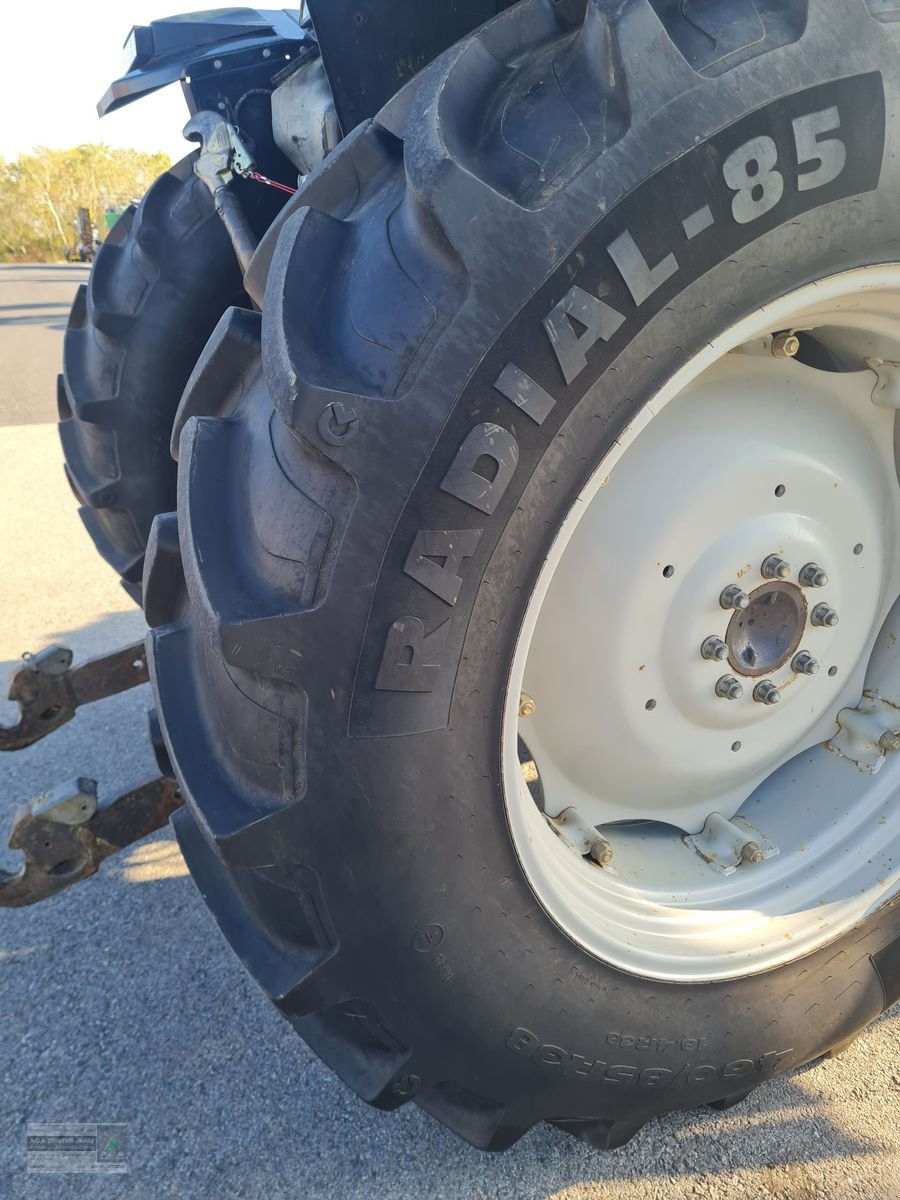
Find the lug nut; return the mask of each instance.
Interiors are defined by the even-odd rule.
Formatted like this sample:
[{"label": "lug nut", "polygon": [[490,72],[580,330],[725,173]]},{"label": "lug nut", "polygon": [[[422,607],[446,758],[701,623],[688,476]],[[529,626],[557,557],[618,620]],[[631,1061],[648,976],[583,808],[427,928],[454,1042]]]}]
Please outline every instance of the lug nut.
[{"label": "lug nut", "polygon": [[779,689],[773,684],[771,680],[763,680],[755,685],[753,692],[753,700],[759,703],[770,705],[780,702],[781,696]]},{"label": "lug nut", "polygon": [[725,675],[718,680],[715,688],[715,692],[718,697],[733,700],[739,699],[743,694],[743,688],[740,682],[732,675]]},{"label": "lug nut", "polygon": [[746,593],[738,585],[730,585],[724,589],[720,595],[719,601],[722,608],[727,609],[731,609],[742,610],[748,608],[750,601]]},{"label": "lug nut", "polygon": [[798,674],[813,675],[817,673],[819,669],[819,663],[806,651],[804,650],[797,653],[794,658],[791,665],[793,671]]},{"label": "lug nut", "polygon": [[523,691],[520,694],[520,701],[518,711],[518,715],[524,718],[532,716],[536,710],[536,704],[532,697],[527,693]]},{"label": "lug nut", "polygon": [[885,731],[881,736],[878,743],[881,748],[888,752],[895,752],[900,750],[900,734],[893,731]]},{"label": "lug nut", "polygon": [[589,851],[589,857],[598,865],[602,867],[606,866],[612,861],[614,854],[612,847],[608,840],[602,836],[598,836],[591,844]]},{"label": "lug nut", "polygon": [[825,571],[815,563],[807,563],[801,569],[798,576],[799,583],[805,587],[822,587],[826,585],[828,581],[828,577]]},{"label": "lug nut", "polygon": [[800,348],[800,342],[798,337],[794,334],[787,331],[783,331],[774,335],[771,350],[772,356],[778,358],[791,358],[796,356]]},{"label": "lug nut", "polygon": [[720,637],[712,635],[706,638],[701,645],[701,654],[704,659],[715,661],[721,661],[727,656],[727,645]]},{"label": "lug nut", "polygon": [[775,554],[771,554],[765,558],[761,566],[761,573],[765,579],[774,580],[778,579],[782,580],[788,578],[791,572],[790,564],[786,560]]},{"label": "lug nut", "polygon": [[816,626],[833,627],[839,623],[839,617],[836,611],[827,604],[823,603],[815,606],[812,611],[810,617],[812,625]]},{"label": "lug nut", "polygon": [[741,853],[741,857],[744,862],[755,865],[761,863],[765,857],[759,846],[755,841],[748,841],[742,848]]}]

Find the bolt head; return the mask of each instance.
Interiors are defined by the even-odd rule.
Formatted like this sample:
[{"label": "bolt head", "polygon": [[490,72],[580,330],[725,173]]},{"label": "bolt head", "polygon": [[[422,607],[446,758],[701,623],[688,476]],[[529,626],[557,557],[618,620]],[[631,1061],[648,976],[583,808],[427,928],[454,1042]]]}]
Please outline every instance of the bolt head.
[{"label": "bolt head", "polygon": [[532,697],[524,691],[520,693],[520,701],[518,711],[519,717],[529,717],[533,715],[536,710],[536,704]]},{"label": "bolt head", "polygon": [[726,644],[720,637],[713,635],[705,639],[701,646],[701,654],[703,658],[713,661],[721,661],[725,659],[728,649]]},{"label": "bolt head", "polygon": [[801,651],[795,655],[791,665],[793,671],[798,674],[813,675],[817,673],[819,669],[819,663],[806,651]]},{"label": "bolt head", "polygon": [[761,568],[761,572],[764,578],[772,580],[780,579],[781,580],[788,578],[791,573],[791,568],[789,563],[777,554],[771,554],[764,559]]},{"label": "bolt head", "polygon": [[720,595],[720,604],[722,608],[743,610],[749,606],[750,600],[748,595],[737,585],[730,585],[724,589]]},{"label": "bolt head", "polygon": [[764,856],[758,844],[751,840],[742,847],[741,856],[742,860],[750,864],[758,864],[763,861]]},{"label": "bolt head", "polygon": [[755,687],[753,693],[753,698],[756,702],[768,705],[779,703],[781,699],[781,693],[771,680],[761,680]]},{"label": "bolt head", "polygon": [[802,586],[809,587],[824,587],[828,582],[828,577],[825,571],[815,563],[807,563],[801,569],[798,576],[799,581]]},{"label": "bolt head", "polygon": [[590,847],[589,854],[590,858],[601,867],[608,865],[612,860],[614,855],[613,850],[609,842],[601,836],[594,840]]},{"label": "bolt head", "polygon": [[835,627],[839,622],[839,617],[836,611],[826,604],[818,604],[812,611],[810,618],[812,625],[822,627]]},{"label": "bolt head", "polygon": [[729,675],[721,677],[717,682],[715,689],[715,693],[718,697],[733,700],[739,699],[743,694],[743,687],[736,677]]},{"label": "bolt head", "polygon": [[900,750],[900,734],[893,731],[885,731],[881,736],[879,740],[879,746],[887,752],[895,752]]},{"label": "bolt head", "polygon": [[780,358],[791,358],[797,355],[800,348],[799,338],[794,334],[786,331],[775,334],[773,338],[771,352],[773,357]]}]

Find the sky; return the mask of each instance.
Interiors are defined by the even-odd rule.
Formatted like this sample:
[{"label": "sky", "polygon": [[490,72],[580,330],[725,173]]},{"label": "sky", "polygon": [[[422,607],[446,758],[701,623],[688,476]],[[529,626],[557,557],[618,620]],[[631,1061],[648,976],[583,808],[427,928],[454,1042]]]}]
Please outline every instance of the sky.
[{"label": "sky", "polygon": [[[62,149],[85,142],[104,142],[110,146],[168,153],[176,161],[191,149],[180,134],[189,115],[178,84],[174,84],[101,119],[96,114],[96,104],[111,81],[124,73],[122,48],[131,26],[180,12],[228,7],[227,0],[125,0],[34,0],[29,4],[5,4],[0,19],[0,158],[13,159],[39,145]],[[265,0],[258,7],[290,7],[290,0]]]}]

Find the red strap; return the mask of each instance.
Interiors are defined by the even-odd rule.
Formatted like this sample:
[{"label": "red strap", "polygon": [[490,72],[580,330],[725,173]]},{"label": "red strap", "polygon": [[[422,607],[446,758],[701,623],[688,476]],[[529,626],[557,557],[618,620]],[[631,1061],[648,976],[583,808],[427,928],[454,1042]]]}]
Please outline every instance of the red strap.
[{"label": "red strap", "polygon": [[297,189],[271,179],[254,170],[247,173],[247,177],[255,181],[272,187],[289,194],[295,194]]}]

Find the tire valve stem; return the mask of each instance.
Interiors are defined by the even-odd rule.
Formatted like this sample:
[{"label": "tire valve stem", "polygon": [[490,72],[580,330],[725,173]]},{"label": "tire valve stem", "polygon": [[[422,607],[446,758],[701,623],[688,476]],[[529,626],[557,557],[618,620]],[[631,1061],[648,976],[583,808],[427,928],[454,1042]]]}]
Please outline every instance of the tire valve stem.
[{"label": "tire valve stem", "polygon": [[722,608],[740,610],[746,609],[750,602],[749,597],[738,585],[729,585],[721,592],[719,601]]},{"label": "tire valve stem", "polygon": [[775,684],[770,680],[763,680],[755,685],[753,692],[753,698],[756,702],[768,705],[777,704],[781,699],[781,693]]},{"label": "tire valve stem", "polygon": [[715,693],[718,697],[733,700],[740,699],[743,694],[743,688],[740,682],[732,675],[724,675],[716,682]]},{"label": "tire valve stem", "polygon": [[768,580],[783,580],[789,577],[791,573],[791,568],[789,563],[777,554],[770,554],[763,561],[761,565],[761,573],[764,578]]},{"label": "tire valve stem", "polygon": [[801,569],[798,575],[798,580],[801,586],[808,587],[824,587],[828,582],[828,577],[825,571],[815,563],[807,563]]},{"label": "tire valve stem", "polygon": [[701,645],[701,654],[704,659],[715,661],[723,661],[727,654],[727,646],[725,642],[717,636],[713,635],[706,638]]},{"label": "tire valve stem", "polygon": [[835,627],[839,622],[839,617],[837,612],[824,602],[815,606],[812,611],[810,618],[813,626],[826,627]]},{"label": "tire valve stem", "polygon": [[813,675],[817,673],[819,669],[819,664],[808,651],[802,650],[795,655],[791,665],[793,671],[798,674]]},{"label": "tire valve stem", "polygon": [[534,700],[527,692],[523,691],[520,694],[520,700],[518,710],[518,715],[523,718],[531,717],[536,712],[536,705]]}]

